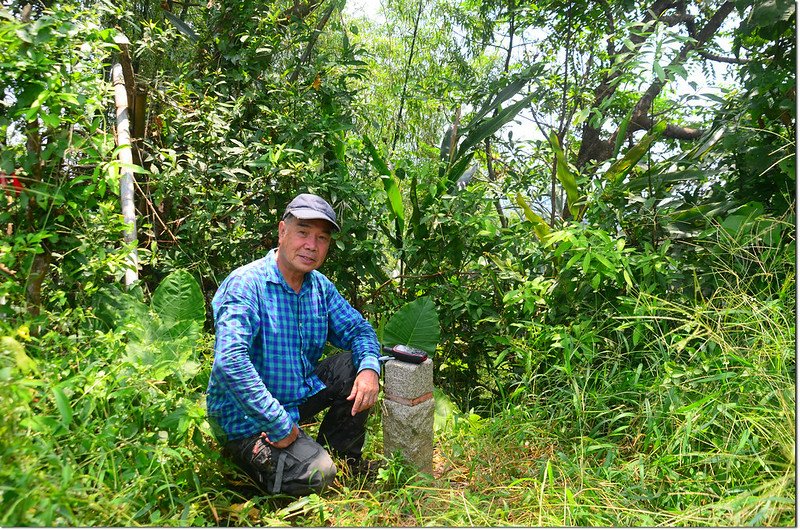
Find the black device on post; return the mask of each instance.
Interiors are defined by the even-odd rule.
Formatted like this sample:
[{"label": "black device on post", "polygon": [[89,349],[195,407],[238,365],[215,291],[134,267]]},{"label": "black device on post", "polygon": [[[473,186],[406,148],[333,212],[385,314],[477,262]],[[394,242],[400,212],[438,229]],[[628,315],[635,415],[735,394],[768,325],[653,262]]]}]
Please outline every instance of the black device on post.
[{"label": "black device on post", "polygon": [[390,357],[400,361],[416,364],[420,364],[425,361],[428,357],[427,353],[423,350],[405,345],[399,344],[392,347],[387,346],[383,346],[383,351],[389,354]]}]

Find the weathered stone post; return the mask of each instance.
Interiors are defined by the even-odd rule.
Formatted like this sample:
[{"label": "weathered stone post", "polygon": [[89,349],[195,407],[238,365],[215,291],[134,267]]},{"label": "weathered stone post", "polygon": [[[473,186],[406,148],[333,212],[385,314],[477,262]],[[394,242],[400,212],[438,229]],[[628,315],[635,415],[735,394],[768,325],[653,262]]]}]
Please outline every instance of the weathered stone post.
[{"label": "weathered stone post", "polygon": [[433,364],[430,358],[419,364],[415,364],[394,360],[386,362],[384,370],[384,399],[382,405],[383,419],[384,453],[387,457],[398,451],[421,471],[431,473],[433,468],[433,428],[435,403],[433,399]]}]

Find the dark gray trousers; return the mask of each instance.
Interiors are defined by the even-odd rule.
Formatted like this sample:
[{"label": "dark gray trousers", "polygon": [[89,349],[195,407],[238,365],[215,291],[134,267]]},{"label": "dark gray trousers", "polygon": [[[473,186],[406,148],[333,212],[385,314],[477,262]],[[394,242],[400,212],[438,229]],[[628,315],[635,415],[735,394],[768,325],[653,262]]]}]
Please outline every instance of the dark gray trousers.
[{"label": "dark gray trousers", "polygon": [[350,394],[357,374],[352,361],[352,353],[344,352],[320,361],[315,371],[316,375],[325,383],[326,388],[308,399],[299,409],[301,424],[312,422],[318,413],[327,408],[320,425],[317,442],[331,450],[337,456],[344,459],[350,464],[358,463],[361,459],[366,430],[366,425],[370,410],[363,411],[352,417],[351,413],[353,402],[346,399]]}]

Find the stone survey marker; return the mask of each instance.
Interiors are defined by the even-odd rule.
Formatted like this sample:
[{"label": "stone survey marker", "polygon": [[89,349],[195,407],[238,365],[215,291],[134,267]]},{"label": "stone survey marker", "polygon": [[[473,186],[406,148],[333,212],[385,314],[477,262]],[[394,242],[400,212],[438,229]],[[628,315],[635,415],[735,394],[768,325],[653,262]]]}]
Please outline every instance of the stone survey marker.
[{"label": "stone survey marker", "polygon": [[433,428],[435,403],[433,397],[433,364],[430,358],[419,364],[415,364],[394,360],[387,361],[384,368],[384,399],[382,404],[384,445],[384,454],[388,457],[398,451],[421,471],[431,473],[433,465]]}]

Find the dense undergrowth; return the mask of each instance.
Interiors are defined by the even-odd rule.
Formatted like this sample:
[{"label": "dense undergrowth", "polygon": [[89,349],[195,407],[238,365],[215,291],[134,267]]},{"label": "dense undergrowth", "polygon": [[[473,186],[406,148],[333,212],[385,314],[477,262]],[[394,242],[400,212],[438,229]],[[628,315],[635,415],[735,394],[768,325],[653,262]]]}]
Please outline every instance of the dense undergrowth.
[{"label": "dense undergrowth", "polygon": [[[6,414],[0,430],[0,526],[202,526],[206,525],[477,526],[513,525],[524,526],[792,526],[795,522],[795,321],[792,305],[793,273],[754,294],[755,277],[777,272],[765,262],[748,279],[721,265],[742,258],[742,252],[720,257],[717,289],[691,303],[640,292],[631,302],[636,310],[593,323],[595,334],[589,348],[603,347],[594,358],[576,348],[568,366],[556,361],[520,375],[506,397],[481,410],[459,411],[444,394],[439,396],[434,474],[416,474],[399,459],[385,461],[376,479],[342,476],[327,493],[295,499],[261,494],[221,458],[205,418],[203,393],[212,356],[212,337],[199,331],[203,315],[167,314],[181,302],[169,296],[198,297],[168,278],[147,306],[131,295],[114,294],[114,303],[52,319],[50,328],[35,338],[24,325],[3,331],[0,403]],[[380,416],[371,416],[367,455],[381,459]],[[561,355],[565,348],[553,343],[549,354]],[[628,333],[632,326],[643,326],[636,340]]]}]

